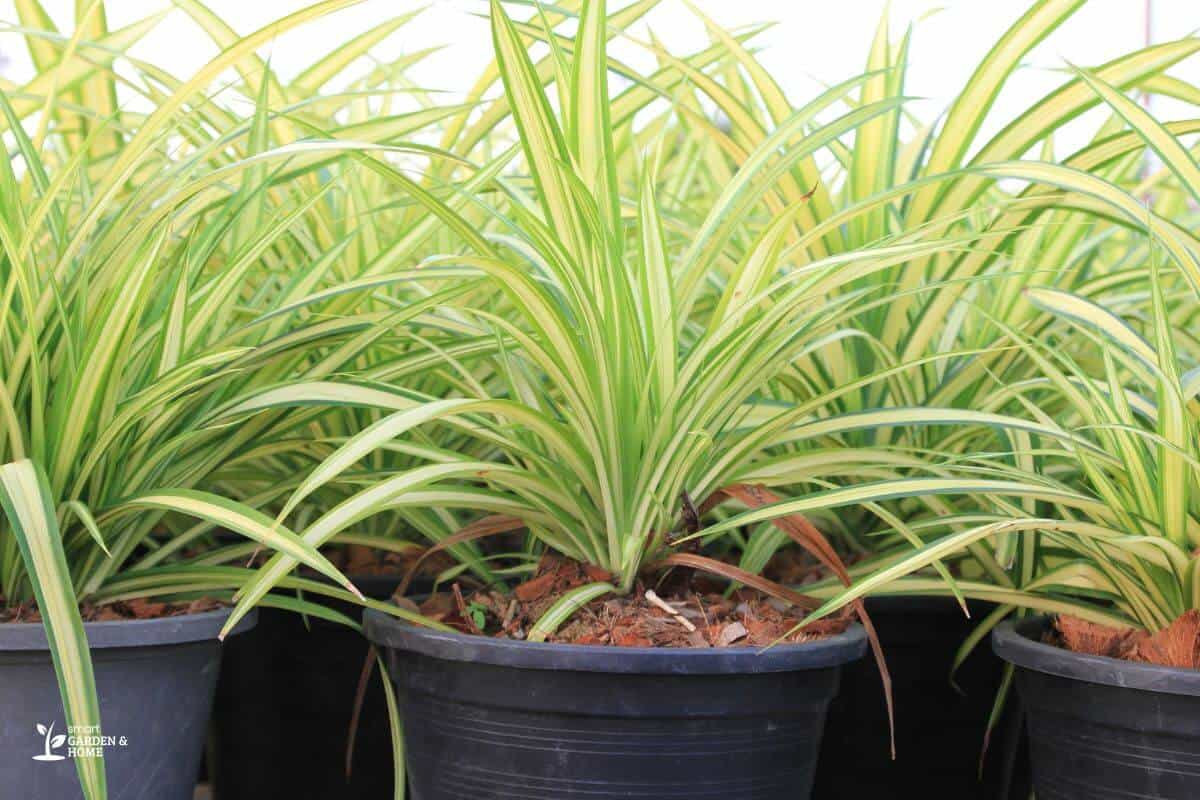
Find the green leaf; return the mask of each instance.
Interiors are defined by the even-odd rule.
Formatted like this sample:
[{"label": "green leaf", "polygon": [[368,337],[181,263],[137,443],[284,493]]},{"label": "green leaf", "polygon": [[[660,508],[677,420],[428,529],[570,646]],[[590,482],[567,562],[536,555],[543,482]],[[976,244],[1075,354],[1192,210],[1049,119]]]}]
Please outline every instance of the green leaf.
[{"label": "green leaf", "polygon": [[252,508],[214,494],[195,490],[177,489],[149,492],[129,498],[122,503],[122,508],[150,507],[179,513],[204,520],[244,535],[251,539],[317,571],[336,581],[357,597],[365,599],[353,583],[311,545],[294,533]]},{"label": "green leaf", "polygon": [[548,608],[530,629],[526,638],[532,642],[544,642],[547,637],[551,635],[578,610],[596,598],[617,591],[614,586],[605,582],[597,582],[581,586],[564,593]]},{"label": "green leaf", "polygon": [[[92,663],[85,633],[61,540],[48,482],[44,472],[31,461],[27,459],[0,466],[0,506],[4,510],[11,533],[17,540],[42,618],[59,686],[68,727],[99,728],[101,721]],[[80,756],[74,759],[86,800],[105,800],[107,792],[103,754],[96,756]]]}]

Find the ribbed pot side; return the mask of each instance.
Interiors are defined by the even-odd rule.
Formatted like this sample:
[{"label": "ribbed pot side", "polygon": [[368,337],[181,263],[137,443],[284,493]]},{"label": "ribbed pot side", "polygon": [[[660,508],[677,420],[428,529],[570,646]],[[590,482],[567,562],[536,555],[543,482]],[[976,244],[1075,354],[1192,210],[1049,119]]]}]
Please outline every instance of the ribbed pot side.
[{"label": "ribbed pot side", "polygon": [[1029,733],[1035,792],[1039,800],[1111,800],[1140,799],[1182,800],[1200,797],[1200,671],[1167,668],[1075,653],[1040,641],[1049,621],[1044,617],[1004,623],[993,633],[993,647],[999,656],[1017,666],[1016,678]]},{"label": "ribbed pot side", "polygon": [[[225,610],[158,619],[86,623],[84,627],[91,649],[104,737],[104,753],[109,797],[115,800],[192,800],[220,662],[220,645],[216,637],[231,611]],[[71,747],[91,747],[93,732],[68,730],[44,630],[40,624],[4,624],[0,626],[0,783],[4,797],[56,800],[83,800],[74,761],[68,757]],[[250,614],[232,633],[239,633],[253,627],[255,616]]]},{"label": "ribbed pot side", "polygon": [[755,648],[694,649],[624,648],[528,643],[433,631],[404,623],[373,610],[364,619],[368,637],[384,649],[405,722],[407,766],[414,800],[502,800],[560,798],[677,798],[681,800],[795,800],[809,797],[828,704],[838,690],[840,665],[862,656],[867,643],[861,627],[818,642],[781,646],[763,652]]}]

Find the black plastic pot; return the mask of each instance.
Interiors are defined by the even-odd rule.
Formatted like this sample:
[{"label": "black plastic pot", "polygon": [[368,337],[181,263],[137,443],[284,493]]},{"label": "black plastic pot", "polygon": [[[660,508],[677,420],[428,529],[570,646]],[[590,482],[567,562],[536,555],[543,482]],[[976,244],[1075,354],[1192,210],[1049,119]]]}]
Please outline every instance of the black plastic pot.
[{"label": "black plastic pot", "polygon": [[[103,748],[110,799],[119,800],[192,800],[222,650],[216,636],[231,612],[226,610],[158,619],[86,623],[85,629],[92,655],[104,736],[116,740]],[[55,672],[42,625],[35,624],[0,624],[0,783],[5,797],[56,800],[82,798],[74,761],[68,757],[71,748],[92,746],[85,738],[95,732],[67,730]],[[254,626],[252,614],[235,628],[234,635]]]},{"label": "black plastic pot", "polygon": [[824,800],[858,800],[871,797],[895,797],[911,791],[932,798],[971,798],[975,800],[1028,799],[1028,766],[1023,752],[1017,752],[1019,730],[1014,705],[993,736],[981,776],[979,766],[984,734],[1004,665],[986,646],[978,646],[954,675],[958,690],[948,680],[955,653],[979,620],[994,608],[989,604],[971,602],[971,618],[966,617],[953,597],[871,597],[865,602],[882,642],[893,684],[898,759],[890,757],[887,714],[878,670],[872,657],[848,664],[844,670],[842,690],[830,706],[813,795]]},{"label": "black plastic pot", "polygon": [[996,654],[1017,666],[1017,685],[1027,717],[1035,788],[1038,800],[1116,800],[1120,798],[1155,798],[1163,800],[1192,800],[1200,796],[1200,671],[1162,667],[1076,653],[1041,642],[1049,619],[1037,618],[999,625],[992,637]]},{"label": "black plastic pot", "polygon": [[[339,624],[276,609],[261,608],[257,630],[226,646],[214,710],[209,772],[215,800],[293,800],[297,798],[389,798],[393,796],[393,773],[390,731],[379,670],[375,670],[367,689],[357,732],[351,776],[345,776],[345,754],[356,690],[369,645],[358,632]],[[389,598],[400,579],[392,577],[351,576],[352,581],[370,598]],[[311,597],[356,620],[361,612],[360,606]]]},{"label": "black plastic pot", "polygon": [[841,664],[860,658],[867,645],[861,627],[818,642],[781,646],[763,652],[753,648],[707,649],[624,648],[530,643],[432,631],[368,610],[364,616],[367,636],[385,651],[405,722],[407,767],[414,800],[516,800],[648,798],[663,800],[802,800],[809,795],[827,707],[837,691]]}]

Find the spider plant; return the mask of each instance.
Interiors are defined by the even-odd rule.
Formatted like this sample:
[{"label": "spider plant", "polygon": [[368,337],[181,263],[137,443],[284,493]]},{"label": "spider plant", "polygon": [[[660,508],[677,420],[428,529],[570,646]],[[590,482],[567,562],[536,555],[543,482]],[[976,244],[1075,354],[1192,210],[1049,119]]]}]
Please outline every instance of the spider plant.
[{"label": "spider plant", "polygon": [[[775,382],[792,364],[838,341],[857,314],[888,300],[876,287],[848,288],[900,263],[949,248],[968,248],[971,239],[899,235],[789,268],[778,254],[795,231],[794,218],[812,199],[801,191],[776,220],[761,212],[799,163],[901,105],[901,97],[866,103],[818,126],[814,119],[848,90],[838,86],[797,111],[750,152],[695,228],[666,225],[658,198],[673,140],[665,135],[638,149],[638,159],[617,156],[609,87],[604,2],[586,3],[570,47],[553,46],[550,70],[560,111],[556,113],[518,25],[493,1],[490,13],[499,70],[523,157],[518,174],[481,169],[487,181],[471,188],[469,208],[487,213],[483,236],[463,236],[463,250],[427,257],[419,270],[467,269],[481,288],[390,331],[435,355],[458,385],[450,397],[396,387],[386,362],[351,381],[292,381],[244,395],[213,414],[214,425],[286,407],[339,404],[386,410],[388,415],[351,436],[298,485],[276,520],[298,530],[308,498],[353,474],[348,470],[381,448],[402,448],[419,461],[364,488],[351,477],[352,494],[302,527],[303,540],[318,548],[369,516],[415,506],[490,515],[449,536],[432,536],[436,549],[457,549],[490,532],[525,527],[537,546],[601,568],[611,576],[563,594],[529,632],[530,641],[544,640],[581,605],[602,595],[629,593],[646,570],[671,566],[710,571],[793,602],[809,602],[793,591],[703,554],[673,552],[672,541],[693,496],[699,505],[762,503],[770,494],[744,486],[790,426],[813,413],[780,396]],[[226,631],[295,569],[297,559],[280,552],[243,589]],[[847,574],[835,549],[807,521],[780,520],[781,528],[838,575]],[[424,198],[431,212],[459,231],[476,229],[457,210],[433,197]],[[423,431],[440,438],[449,429],[470,445],[451,450],[426,446]],[[466,336],[488,345],[462,361],[446,354]],[[692,282],[732,258],[715,288]],[[775,464],[777,473],[788,479],[788,464]]]},{"label": "spider plant", "polygon": [[[960,518],[938,520],[928,527],[945,533],[917,552],[902,554],[816,613],[872,591],[943,591],[911,573],[976,541],[995,548],[987,582],[959,588],[1002,603],[981,629],[980,635],[1015,608],[1074,614],[1099,621],[1156,631],[1196,604],[1197,485],[1200,462],[1197,393],[1200,389],[1195,338],[1189,333],[1200,296],[1200,243],[1190,232],[1107,180],[1063,166],[1006,164],[996,169],[1046,186],[1142,229],[1139,252],[1145,259],[1120,280],[1123,314],[1079,294],[1035,286],[1023,290],[1025,301],[1053,319],[1051,327],[1013,327],[982,310],[986,320],[999,328],[1027,364],[1023,376],[979,397],[982,412],[1005,412],[990,419],[997,429],[1023,432],[996,445],[959,433],[966,457],[959,467],[986,478],[954,478],[938,490],[986,493],[985,484],[998,478],[999,494],[1025,498],[1016,503],[979,495]],[[1080,76],[1131,130],[1109,141],[1137,138],[1158,155],[1176,191],[1195,196],[1200,184],[1193,154],[1177,137],[1178,124],[1164,124],[1093,73]]]},{"label": "spider plant", "polygon": [[[912,122],[913,132],[902,135],[900,103],[908,45],[889,41],[886,17],[873,44],[864,77],[844,83],[804,109],[794,109],[745,44],[757,30],[735,37],[707,21],[714,45],[690,57],[676,57],[652,42],[640,42],[624,28],[655,5],[645,1],[609,15],[604,32],[646,46],[660,61],[660,69],[648,77],[610,59],[609,69],[631,80],[632,86],[612,98],[613,157],[618,175],[638,175],[640,154],[658,143],[657,196],[664,230],[694,236],[706,222],[693,209],[709,207],[748,156],[782,122],[839,103],[851,109],[874,100],[893,100],[897,104],[857,128],[853,150],[836,141],[828,145],[836,157],[832,171],[822,176],[811,153],[798,158],[761,195],[738,207],[750,214],[756,201],[768,213],[786,213],[793,223],[778,260],[801,266],[824,254],[845,253],[888,236],[948,233],[988,237],[988,247],[960,253],[946,251],[900,263],[882,275],[843,285],[844,292],[860,292],[887,281],[921,286],[899,294],[899,302],[877,304],[854,321],[853,332],[797,360],[782,377],[794,402],[828,399],[828,408],[809,403],[812,413],[842,414],[891,405],[875,426],[858,419],[844,431],[828,431],[848,452],[884,440],[916,452],[911,463],[921,466],[920,451],[935,450],[954,413],[924,414],[931,422],[894,428],[896,419],[921,416],[928,405],[947,409],[972,405],[971,394],[990,389],[991,373],[1013,369],[1011,349],[994,346],[998,331],[963,314],[984,284],[998,288],[995,314],[1025,313],[1008,299],[1025,283],[1053,278],[1087,293],[1118,284],[1102,272],[1088,284],[1076,286],[1088,270],[1020,271],[1015,261],[1095,250],[1078,246],[1083,225],[1062,225],[1042,218],[1080,213],[1077,208],[1062,208],[1058,195],[1015,197],[997,188],[985,170],[991,159],[1010,158],[1051,141],[1055,130],[1101,101],[1077,75],[988,142],[976,143],[977,117],[984,117],[1022,56],[1070,17],[1079,3],[1038,3],[1004,35],[1012,47],[998,47],[985,58],[950,113],[959,121],[936,130]],[[442,146],[459,156],[492,154],[507,138],[511,103],[502,96],[475,118],[473,102],[448,122]],[[1181,96],[1186,93],[1162,72],[1196,50],[1194,39],[1154,46],[1104,65],[1096,71],[1123,86],[1149,86]],[[709,315],[751,240],[717,231],[722,246],[695,259],[699,266],[680,278],[691,284],[696,316]],[[576,16],[570,3],[514,26],[525,38],[550,44],[549,53],[532,65],[534,79],[544,87],[562,76],[565,59],[575,52],[576,39],[553,32],[557,23]],[[1111,125],[1104,126],[1092,145],[1067,161],[1088,170],[1126,168],[1140,153],[1135,136],[1108,141]],[[866,466],[862,460],[813,461],[803,480],[852,481]],[[872,527],[830,517],[844,540],[864,552],[888,538],[866,539],[854,529]],[[908,213],[915,197],[935,190],[959,198],[921,216]],[[498,67],[487,69],[470,96],[478,102],[503,78]],[[430,187],[457,165],[453,158],[431,163]],[[714,103],[731,122],[726,130],[716,125],[699,109]],[[457,207],[474,225],[495,226],[475,209]],[[977,158],[930,155],[955,149],[981,151]],[[744,565],[761,564],[771,548],[759,547]],[[777,531],[757,538],[778,544],[787,540]],[[653,114],[645,126],[632,126],[634,114]],[[414,255],[407,248],[386,263]],[[664,111],[654,99],[671,98]],[[900,341],[910,330],[918,339]]]},{"label": "spider plant", "polygon": [[[1151,311],[1143,318],[1124,318],[1079,296],[1055,290],[1029,289],[1026,298],[1058,321],[1036,340],[1011,331],[1023,354],[1037,366],[1038,375],[1000,390],[992,400],[1013,412],[1008,421],[997,421],[1012,431],[1040,427],[1039,434],[1016,439],[1024,448],[1014,453],[972,437],[972,452],[947,480],[916,487],[897,482],[869,487],[873,495],[933,490],[964,494],[954,513],[915,525],[930,542],[917,550],[888,551],[846,591],[828,590],[835,597],[812,614],[815,618],[865,594],[934,595],[950,593],[946,582],[926,572],[933,563],[956,561],[962,566],[954,590],[996,604],[959,648],[955,667],[1003,620],[1014,613],[1067,614],[1111,626],[1157,632],[1200,603],[1196,546],[1200,538],[1200,403],[1200,373],[1194,352],[1178,345],[1188,340],[1171,326],[1175,306],[1156,267],[1150,279]],[[988,729],[995,725],[1014,680],[1010,664],[999,686]],[[1195,300],[1185,288],[1181,306],[1194,308]],[[823,506],[832,498],[812,498]]]},{"label": "spider plant", "polygon": [[[69,726],[97,726],[101,723],[79,607],[135,598],[229,597],[247,574],[243,568],[209,566],[197,547],[212,526],[234,531],[269,551],[287,552],[331,582],[297,579],[288,585],[312,595],[361,598],[354,586],[317,550],[255,509],[275,496],[238,479],[236,466],[310,446],[280,437],[286,414],[267,415],[237,429],[204,425],[212,409],[241,393],[288,378],[325,376],[354,364],[375,339],[358,320],[348,324],[298,316],[292,301],[346,276],[352,244],[372,235],[369,226],[339,231],[324,214],[322,203],[344,188],[345,170],[357,171],[371,145],[336,140],[361,135],[389,142],[438,118],[436,114],[390,115],[346,129],[314,112],[312,94],[347,64],[347,51],[316,61],[287,95],[301,105],[289,115],[270,108],[276,88],[254,52],[282,32],[349,4],[335,0],[310,6],[244,37],[235,37],[197,3],[184,4],[212,30],[223,51],[185,81],[130,58],[134,79],[113,69],[113,62],[155,19],[109,34],[99,2],[80,7],[76,31],[68,38],[53,30],[36,2],[18,3],[27,35],[39,74],[16,92],[0,91],[0,111],[5,157],[0,164],[0,501],[0,601],[9,608],[35,602],[46,629]],[[231,67],[251,77],[242,88],[255,110],[250,116],[232,113],[207,93]],[[106,796],[103,758],[77,758],[81,784],[89,800]],[[153,110],[143,116],[113,107],[118,85],[150,99]],[[268,603],[357,624],[302,598],[272,596]],[[398,23],[393,21],[350,47],[359,53]],[[373,175],[399,175],[380,161]]]},{"label": "spider plant", "polygon": [[[825,513],[851,502],[886,508],[876,557],[851,569],[856,587],[845,593],[829,582],[805,590],[830,599],[813,617],[870,594],[954,594],[987,600],[997,604],[958,651],[957,666],[1001,620],[1013,613],[1071,614],[1111,625],[1157,630],[1195,604],[1197,392],[1195,336],[1198,242],[1185,222],[1190,216],[1184,201],[1196,192],[1194,155],[1178,138],[1194,128],[1194,120],[1161,123],[1093,71],[1074,73],[1113,114],[1094,142],[1061,165],[1011,161],[977,169],[978,173],[1023,179],[1030,185],[1000,212],[1031,246],[1018,243],[1014,253],[1027,264],[1006,274],[999,293],[965,292],[961,331],[973,331],[977,347],[993,340],[988,381],[954,398],[958,414],[930,411],[935,420],[957,418],[915,465],[869,464],[871,482],[850,490],[832,489],[730,519],[728,526],[743,525],[780,513]],[[1013,679],[1010,667],[999,689],[991,723],[995,723]],[[1051,232],[1041,224],[1025,228],[1040,208],[1053,208]],[[1148,147],[1163,166],[1145,175],[1140,155]],[[1068,257],[1061,268],[1034,270],[1039,257]],[[953,583],[928,571],[954,562]],[[1188,95],[1190,87],[1163,79],[1179,97]],[[968,414],[988,428],[962,426]],[[912,533],[928,544],[912,551]],[[1042,243],[1059,241],[1040,255]],[[933,517],[921,508],[939,508]]]},{"label": "spider plant", "polygon": [[[1098,257],[1102,247],[1140,220],[1128,213],[1078,201],[1081,195],[1040,184],[1018,193],[998,186],[994,179],[1036,168],[1013,161],[1031,151],[1052,162],[1055,132],[1104,101],[1090,85],[1100,80],[1116,90],[1136,87],[1189,99],[1195,92],[1164,72],[1195,53],[1200,44],[1193,37],[1160,44],[1116,58],[1085,75],[1074,73],[987,139],[979,134],[985,122],[996,123],[993,104],[1026,54],[1072,17],[1080,2],[1037,2],[1015,21],[968,79],[939,126],[924,124],[900,104],[858,127],[852,145],[832,143],[833,164],[821,167],[812,157],[801,158],[765,194],[761,202],[779,218],[788,210],[796,228],[779,253],[780,262],[798,266],[897,236],[977,236],[979,247],[935,251],[838,289],[850,293],[891,283],[896,301],[877,305],[856,317],[845,337],[798,360],[781,376],[787,399],[807,406],[814,415],[849,417],[847,427],[823,430],[823,448],[840,443],[843,453],[826,459],[816,452],[790,492],[929,470],[929,455],[956,444],[945,439],[963,409],[979,409],[1000,374],[1013,381],[1028,367],[985,315],[968,313],[973,306],[987,305],[990,316],[1032,330],[1052,324],[1052,316],[1017,301],[1024,286],[1051,285],[1089,297],[1116,295],[1139,279],[1133,258],[1112,264]],[[666,184],[675,191],[729,180],[749,153],[797,110],[755,56],[746,37],[735,37],[701,15],[712,39],[727,55],[711,69],[682,62],[653,42],[643,43],[665,66],[684,76],[686,88],[672,88],[674,128],[686,132],[680,149],[706,169],[692,168]],[[885,15],[871,45],[864,75],[835,99],[848,108],[903,96],[910,34],[894,41]],[[1074,170],[1121,183],[1137,173],[1146,144],[1134,133],[1119,131],[1120,117],[1114,113],[1088,145],[1064,160],[1062,177],[1074,182]],[[895,521],[919,512],[925,503],[893,504],[863,514],[852,508],[824,518],[849,547],[866,554],[905,544],[905,537],[885,535]],[[683,276],[701,310],[711,306],[752,240],[733,237],[700,268]],[[761,565],[786,538],[766,525],[756,531],[742,565]],[[574,43],[527,25],[522,32],[570,51]],[[698,109],[714,105],[730,123],[720,127]],[[873,446],[890,445],[889,461],[871,463]],[[803,456],[805,442],[789,441],[777,449]],[[664,119],[647,126],[650,138],[673,124]],[[1065,264],[1061,269],[1033,268],[1042,263]],[[794,202],[811,189],[809,203]]]}]

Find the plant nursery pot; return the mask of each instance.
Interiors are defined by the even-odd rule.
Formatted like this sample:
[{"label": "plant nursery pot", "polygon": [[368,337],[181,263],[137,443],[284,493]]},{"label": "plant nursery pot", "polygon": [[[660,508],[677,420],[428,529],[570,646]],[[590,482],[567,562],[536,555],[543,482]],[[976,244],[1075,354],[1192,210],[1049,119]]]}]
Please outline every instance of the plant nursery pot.
[{"label": "plant nursery pot", "polygon": [[892,679],[895,708],[897,759],[891,759],[887,713],[879,672],[874,659],[869,658],[847,665],[843,673],[843,689],[831,704],[813,794],[823,800],[856,800],[869,797],[892,797],[905,791],[926,792],[929,797],[970,798],[974,800],[1029,799],[1027,762],[1016,753],[1019,729],[1013,704],[993,734],[981,775],[979,771],[984,732],[1002,675],[1003,662],[985,646],[979,645],[955,673],[955,686],[950,683],[950,669],[958,647],[993,605],[971,601],[971,619],[964,615],[955,598],[880,596],[866,599],[866,607],[877,629]]},{"label": "plant nursery pot", "polygon": [[[230,608],[210,612],[153,619],[85,623],[85,631],[90,646],[99,701],[109,798],[116,800],[192,800],[222,653],[216,636],[231,612]],[[0,624],[0,783],[4,797],[55,800],[71,800],[83,797],[71,751],[96,747],[95,731],[68,730],[44,630],[40,623]],[[252,613],[233,630],[235,635],[253,627],[256,619]]]},{"label": "plant nursery pot", "polygon": [[434,631],[405,623],[370,609],[363,615],[368,638],[384,650],[405,723],[408,774],[413,800],[491,800],[655,798],[659,800],[798,800],[809,797],[827,706],[838,690],[840,666],[863,656],[867,640],[860,626],[821,641],[771,648],[678,649],[613,647],[532,643]]},{"label": "plant nursery pot", "polygon": [[[379,669],[374,671],[367,689],[357,731],[351,776],[345,777],[345,754],[356,691],[369,645],[359,633],[342,625],[278,609],[261,608],[257,630],[227,645],[217,689],[209,764],[214,800],[260,800],[345,797],[386,798],[393,797],[393,773],[390,731]],[[368,598],[389,598],[401,579],[390,576],[349,576]],[[322,598],[318,601],[354,619],[360,615],[360,606]]]},{"label": "plant nursery pot", "polygon": [[993,634],[993,647],[998,655],[1016,666],[1016,678],[1029,733],[1035,792],[1039,800],[1116,800],[1120,798],[1192,799],[1200,797],[1200,671],[1155,666],[1075,653],[1040,641],[1050,621],[1044,617],[1000,624]]}]

